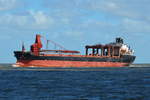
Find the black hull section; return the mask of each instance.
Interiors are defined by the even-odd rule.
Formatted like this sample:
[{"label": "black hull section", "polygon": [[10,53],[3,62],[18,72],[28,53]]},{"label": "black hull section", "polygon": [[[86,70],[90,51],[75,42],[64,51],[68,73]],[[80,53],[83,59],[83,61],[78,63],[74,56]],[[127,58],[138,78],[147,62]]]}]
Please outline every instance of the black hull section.
[{"label": "black hull section", "polygon": [[87,56],[80,57],[76,57],[70,56],[72,57],[68,56],[36,56],[32,54],[29,52],[24,52],[24,53],[20,51],[16,51],[14,52],[16,59],[17,57],[18,62],[20,60],[32,61],[33,60],[51,60],[66,61],[76,61],[91,62],[115,62],[126,63],[130,64],[133,63],[134,59],[135,61],[135,56],[130,55],[126,55],[119,57],[121,58],[107,57],[85,57]]}]

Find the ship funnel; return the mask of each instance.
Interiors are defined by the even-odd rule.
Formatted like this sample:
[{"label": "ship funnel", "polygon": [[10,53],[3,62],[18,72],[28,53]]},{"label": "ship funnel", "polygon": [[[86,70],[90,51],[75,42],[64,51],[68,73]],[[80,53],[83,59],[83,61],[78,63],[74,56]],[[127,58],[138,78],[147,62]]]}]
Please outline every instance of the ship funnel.
[{"label": "ship funnel", "polygon": [[38,34],[37,33],[35,42],[32,46],[31,44],[31,52],[33,52],[33,54],[38,55],[40,51],[40,50],[42,47],[41,36]]},{"label": "ship funnel", "polygon": [[40,50],[42,47],[41,36],[38,34],[36,36],[35,44],[37,44],[37,46]]},{"label": "ship funnel", "polygon": [[117,37],[119,38],[116,38],[116,43],[120,43],[123,44],[123,39],[121,37]]}]

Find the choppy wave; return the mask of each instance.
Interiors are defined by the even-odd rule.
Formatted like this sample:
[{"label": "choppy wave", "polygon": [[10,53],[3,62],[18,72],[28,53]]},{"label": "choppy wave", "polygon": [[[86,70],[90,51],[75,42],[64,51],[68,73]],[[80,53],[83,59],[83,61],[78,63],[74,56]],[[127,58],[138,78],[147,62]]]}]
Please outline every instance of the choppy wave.
[{"label": "choppy wave", "polygon": [[146,65],[139,65],[140,67],[135,66],[135,67],[110,68],[28,68],[14,67],[13,68],[11,64],[1,64],[0,67],[0,100],[150,100],[150,95],[149,97],[150,89],[150,67],[141,67]]}]

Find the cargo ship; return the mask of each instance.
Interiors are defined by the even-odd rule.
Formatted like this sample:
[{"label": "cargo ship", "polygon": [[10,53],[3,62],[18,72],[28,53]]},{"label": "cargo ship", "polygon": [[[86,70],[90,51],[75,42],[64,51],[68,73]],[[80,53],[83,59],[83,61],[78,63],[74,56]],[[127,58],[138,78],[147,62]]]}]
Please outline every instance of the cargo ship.
[{"label": "cargo ship", "polygon": [[[14,56],[16,57],[17,61],[15,65],[15,66],[22,67],[121,67],[128,66],[133,63],[136,57],[133,54],[134,52],[128,45],[124,44],[124,43],[123,39],[119,37],[113,42],[106,44],[85,45],[85,54],[80,54],[80,52],[79,51],[63,49],[53,49],[55,50],[49,49],[42,49],[41,35],[37,34],[36,36],[35,43],[30,46],[30,51],[26,51],[24,45],[22,45],[22,50],[18,51],[14,51]],[[57,44],[53,42],[55,45],[59,45]],[[49,41],[51,40],[46,40]],[[48,41],[47,44],[48,46]]]}]

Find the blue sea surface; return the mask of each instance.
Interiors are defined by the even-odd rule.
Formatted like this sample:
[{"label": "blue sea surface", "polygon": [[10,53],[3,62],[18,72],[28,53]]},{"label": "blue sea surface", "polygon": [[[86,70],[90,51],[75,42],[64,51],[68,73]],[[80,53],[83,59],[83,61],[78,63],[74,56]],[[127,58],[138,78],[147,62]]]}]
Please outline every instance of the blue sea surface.
[{"label": "blue sea surface", "polygon": [[4,65],[0,65],[0,100],[150,100],[150,67],[133,67],[111,68],[15,68],[10,65],[2,64]]}]

